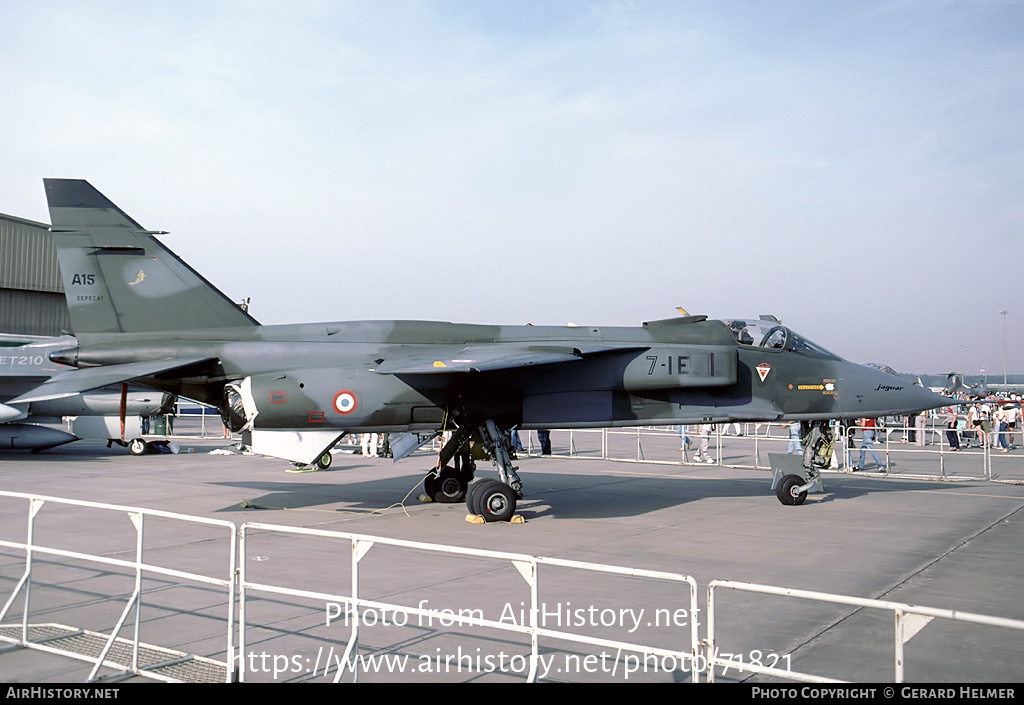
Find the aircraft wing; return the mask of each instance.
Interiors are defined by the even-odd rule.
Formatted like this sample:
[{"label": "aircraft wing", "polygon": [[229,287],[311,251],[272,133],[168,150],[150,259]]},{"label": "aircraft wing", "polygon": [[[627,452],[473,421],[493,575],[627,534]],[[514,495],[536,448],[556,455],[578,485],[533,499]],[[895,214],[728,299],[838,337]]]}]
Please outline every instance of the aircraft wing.
[{"label": "aircraft wing", "polygon": [[154,375],[192,365],[218,359],[209,357],[185,357],[168,360],[148,361],[73,370],[54,376],[44,383],[7,403],[29,403],[61,398],[116,384]]},{"label": "aircraft wing", "polygon": [[602,352],[626,352],[647,350],[646,346],[600,345],[602,344],[575,346],[535,344],[523,345],[496,344],[442,347],[435,347],[429,350],[401,351],[388,356],[373,370],[379,374],[401,375],[406,374],[432,374],[480,372],[511,369],[530,366],[577,361],[586,356]]}]

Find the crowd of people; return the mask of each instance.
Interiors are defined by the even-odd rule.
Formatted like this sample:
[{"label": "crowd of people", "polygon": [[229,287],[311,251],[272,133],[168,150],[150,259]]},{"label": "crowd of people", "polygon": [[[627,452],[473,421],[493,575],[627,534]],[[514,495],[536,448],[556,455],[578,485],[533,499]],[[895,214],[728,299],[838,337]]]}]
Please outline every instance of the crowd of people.
[{"label": "crowd of people", "polygon": [[990,394],[965,401],[966,412],[964,406],[944,407],[939,412],[945,420],[947,439],[952,450],[958,450],[963,446],[969,447],[973,445],[981,447],[987,444],[992,448],[1007,452],[1016,447],[1016,432],[1022,422],[1021,395],[1001,395]]},{"label": "crowd of people", "polygon": [[946,441],[951,451],[974,447],[980,448],[986,446],[1006,453],[1016,447],[1016,433],[1022,421],[1021,395],[981,395],[970,398],[962,394],[958,396],[964,404],[952,405],[906,417],[900,442],[922,446],[935,444],[939,441],[928,433],[929,422],[934,426],[938,421],[943,427]]},{"label": "crowd of people", "polygon": [[[837,441],[837,448],[845,444],[849,465],[853,459],[851,451],[859,449],[860,453],[855,466],[856,470],[864,470],[867,456],[871,456],[880,472],[886,469],[876,450],[875,442],[894,441],[892,433],[902,431],[899,442],[926,446],[940,443],[935,426],[941,425],[948,451],[958,451],[964,448],[988,448],[1007,453],[1017,447],[1017,433],[1024,420],[1024,397],[1017,394],[994,394],[969,396],[961,392],[957,396],[963,403],[895,419],[895,425],[888,423],[886,419],[864,418],[844,422],[838,430],[845,438],[842,443]],[[699,463],[714,463],[709,451],[709,437],[716,427],[710,424],[677,427],[680,440],[680,452],[687,453],[693,444],[688,432],[696,432],[697,444],[692,460]],[[788,431],[789,443],[787,453],[800,455],[804,453],[802,442],[803,430],[799,421],[791,421],[782,426]],[[728,428],[736,426],[736,435],[743,435],[739,424],[728,424],[723,435],[728,435]],[[855,445],[858,432],[860,436],[860,446]]]}]

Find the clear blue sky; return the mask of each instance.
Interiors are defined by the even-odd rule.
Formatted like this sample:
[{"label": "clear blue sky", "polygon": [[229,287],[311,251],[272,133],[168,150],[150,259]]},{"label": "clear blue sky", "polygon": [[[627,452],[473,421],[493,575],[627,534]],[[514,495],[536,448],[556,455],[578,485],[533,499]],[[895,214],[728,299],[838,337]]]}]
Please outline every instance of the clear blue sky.
[{"label": "clear blue sky", "polygon": [[0,212],[46,222],[42,177],[86,178],[147,228],[171,231],[163,240],[232,298],[252,297],[252,314],[264,323],[387,318],[421,318],[473,322],[629,325],[674,315],[675,305],[715,317],[775,315],[804,335],[847,358],[921,372],[1003,370],[1003,315],[1006,309],[1010,371],[1024,371],[1024,301],[1020,298],[1024,237],[1024,3],[1013,1],[769,2],[478,0],[153,3],[41,0],[1,4]]}]

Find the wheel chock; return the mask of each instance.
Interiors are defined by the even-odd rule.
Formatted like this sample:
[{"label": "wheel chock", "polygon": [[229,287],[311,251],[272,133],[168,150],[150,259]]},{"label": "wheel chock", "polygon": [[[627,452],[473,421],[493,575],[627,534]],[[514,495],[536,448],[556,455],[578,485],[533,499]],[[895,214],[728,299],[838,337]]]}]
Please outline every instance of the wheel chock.
[{"label": "wheel chock", "polygon": [[[465,521],[474,524],[488,524],[482,515],[467,514]],[[516,514],[508,520],[508,524],[525,524],[525,518],[521,515]],[[499,522],[491,522],[494,523],[501,523]]]}]

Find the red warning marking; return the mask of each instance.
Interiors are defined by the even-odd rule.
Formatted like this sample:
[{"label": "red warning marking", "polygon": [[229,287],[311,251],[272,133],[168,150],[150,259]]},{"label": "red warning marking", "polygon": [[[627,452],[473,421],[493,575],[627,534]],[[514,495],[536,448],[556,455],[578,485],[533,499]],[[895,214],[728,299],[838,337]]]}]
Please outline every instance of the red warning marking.
[{"label": "red warning marking", "polygon": [[771,369],[769,364],[765,362],[755,366],[761,381],[764,382],[767,376]]}]

